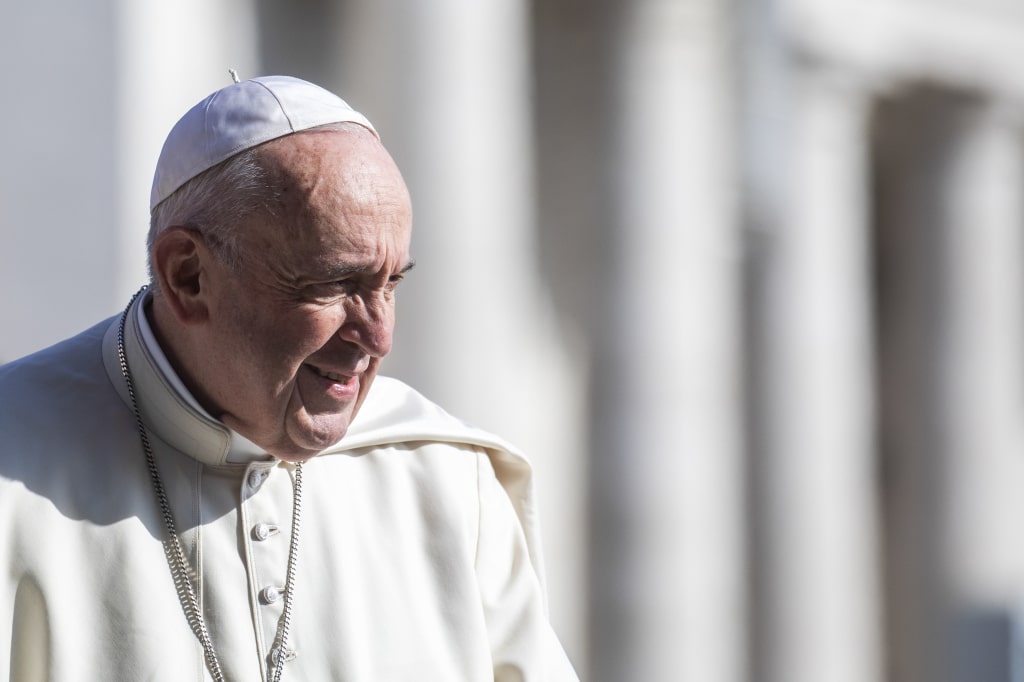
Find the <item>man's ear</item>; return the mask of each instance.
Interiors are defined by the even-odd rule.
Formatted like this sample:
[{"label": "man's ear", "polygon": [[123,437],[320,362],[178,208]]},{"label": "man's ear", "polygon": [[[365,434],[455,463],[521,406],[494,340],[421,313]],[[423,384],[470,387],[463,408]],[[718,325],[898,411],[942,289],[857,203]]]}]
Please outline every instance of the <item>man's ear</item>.
[{"label": "man's ear", "polygon": [[209,314],[208,302],[210,279],[208,270],[212,256],[201,233],[197,229],[181,226],[173,226],[163,231],[155,240],[152,253],[155,274],[161,294],[179,323],[186,325],[204,322]]}]

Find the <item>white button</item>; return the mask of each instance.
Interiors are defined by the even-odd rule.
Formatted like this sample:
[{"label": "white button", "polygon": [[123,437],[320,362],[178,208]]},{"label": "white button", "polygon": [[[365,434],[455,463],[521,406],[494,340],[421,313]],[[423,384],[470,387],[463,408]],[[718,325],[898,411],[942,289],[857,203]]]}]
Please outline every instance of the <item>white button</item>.
[{"label": "white button", "polygon": [[267,471],[263,469],[254,469],[249,473],[248,484],[251,489],[258,489],[266,479],[268,475]]},{"label": "white button", "polygon": [[277,534],[279,530],[278,526],[261,522],[253,526],[253,535],[256,540],[261,541],[267,540],[271,536]]},{"label": "white button", "polygon": [[[271,650],[270,657],[272,665],[276,666],[281,658],[282,650],[280,647],[276,647]],[[283,662],[288,662],[296,658],[296,654],[294,650],[286,648],[285,647],[284,652]]]},{"label": "white button", "polygon": [[260,593],[261,598],[265,604],[272,604],[278,601],[283,595],[281,588],[274,586],[268,586],[262,589]]}]

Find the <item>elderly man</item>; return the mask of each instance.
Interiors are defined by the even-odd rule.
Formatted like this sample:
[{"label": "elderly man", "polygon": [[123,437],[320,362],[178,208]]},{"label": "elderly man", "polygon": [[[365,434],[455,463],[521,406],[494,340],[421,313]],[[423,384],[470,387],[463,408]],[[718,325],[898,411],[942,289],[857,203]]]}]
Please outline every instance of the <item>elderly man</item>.
[{"label": "elderly man", "polygon": [[228,85],[191,109],[171,131],[158,162],[151,200],[150,286],[132,299],[125,312],[51,348],[0,368],[0,671],[15,680],[513,680],[577,679],[548,621],[529,466],[515,450],[494,435],[466,426],[397,380],[374,376],[391,346],[396,289],[410,268],[411,206],[403,179],[368,121],[331,93],[296,78],[268,77]]}]

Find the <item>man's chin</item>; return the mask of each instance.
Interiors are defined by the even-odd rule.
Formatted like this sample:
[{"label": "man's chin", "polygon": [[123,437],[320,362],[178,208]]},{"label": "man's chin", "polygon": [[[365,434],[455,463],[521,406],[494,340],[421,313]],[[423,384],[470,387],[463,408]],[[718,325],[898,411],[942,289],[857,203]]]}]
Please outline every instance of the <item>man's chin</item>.
[{"label": "man's chin", "polygon": [[347,432],[352,419],[346,414],[327,417],[319,417],[290,424],[287,435],[287,443],[282,444],[279,452],[271,453],[280,459],[295,462],[308,460],[339,442]]},{"label": "man's chin", "polygon": [[278,459],[288,462],[299,463],[306,461],[315,457],[339,441],[340,441],[344,434],[337,438],[327,441],[322,444],[318,442],[312,443],[308,442],[298,443],[290,443],[282,447],[276,448],[271,454]]}]

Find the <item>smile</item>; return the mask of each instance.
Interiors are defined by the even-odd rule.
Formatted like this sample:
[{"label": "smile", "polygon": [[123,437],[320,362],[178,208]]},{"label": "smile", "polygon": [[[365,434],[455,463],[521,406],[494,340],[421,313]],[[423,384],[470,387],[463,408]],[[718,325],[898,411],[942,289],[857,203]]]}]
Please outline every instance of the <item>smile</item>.
[{"label": "smile", "polygon": [[345,383],[351,379],[351,376],[343,375],[337,373],[325,371],[311,366],[317,374],[334,382]]}]

